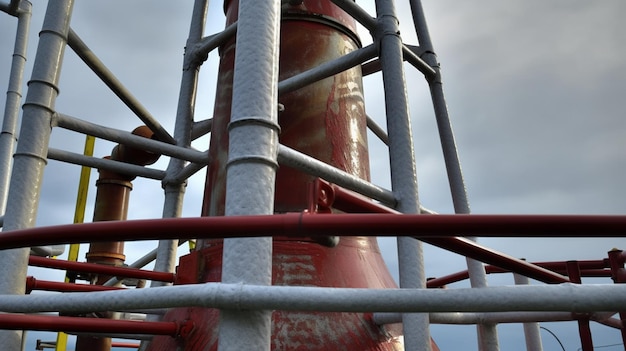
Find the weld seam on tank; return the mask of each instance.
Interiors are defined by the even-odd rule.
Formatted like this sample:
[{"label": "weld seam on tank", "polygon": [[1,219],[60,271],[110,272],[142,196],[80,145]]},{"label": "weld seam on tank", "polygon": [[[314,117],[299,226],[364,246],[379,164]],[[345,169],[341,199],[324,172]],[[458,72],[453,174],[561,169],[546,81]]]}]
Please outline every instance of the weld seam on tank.
[{"label": "weld seam on tank", "polygon": [[281,20],[282,22],[291,21],[303,21],[321,24],[332,28],[337,30],[343,34],[347,36],[360,48],[362,47],[362,43],[360,39],[356,33],[351,29],[343,24],[339,21],[329,16],[323,14],[304,12],[285,11],[287,12],[283,12]]},{"label": "weld seam on tank", "polygon": [[361,24],[367,29],[371,32],[374,32],[377,26],[376,18],[374,18],[361,7],[352,0],[330,0],[335,4],[349,14],[357,21]]}]

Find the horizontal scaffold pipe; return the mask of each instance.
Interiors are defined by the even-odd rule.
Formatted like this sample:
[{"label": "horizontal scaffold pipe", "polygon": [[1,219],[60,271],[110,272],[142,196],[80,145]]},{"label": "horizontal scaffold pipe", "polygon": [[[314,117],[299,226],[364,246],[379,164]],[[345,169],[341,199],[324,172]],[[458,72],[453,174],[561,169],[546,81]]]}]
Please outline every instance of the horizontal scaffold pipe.
[{"label": "horizontal scaffold pipe", "polygon": [[333,3],[339,7],[352,16],[367,29],[373,34],[376,32],[377,20],[368,13],[361,7],[352,0],[332,0]]},{"label": "horizontal scaffold pipe", "polygon": [[408,62],[421,72],[422,72],[427,79],[430,80],[436,78],[437,72],[423,60],[414,52],[407,46],[404,44],[402,49],[403,55],[403,60]]},{"label": "horizontal scaffold pipe", "polygon": [[54,122],[59,127],[81,133],[94,136],[103,139],[138,148],[139,149],[169,156],[193,162],[207,164],[209,160],[208,152],[202,152],[197,150],[186,148],[147,138],[135,135],[129,132],[103,126],[63,114],[56,114],[54,117]]},{"label": "horizontal scaffold pipe", "polygon": [[192,68],[198,67],[206,61],[209,53],[235,36],[237,31],[237,22],[234,22],[222,31],[201,39],[200,42],[196,43],[189,48],[186,55],[185,68]]},{"label": "horizontal scaffold pipe", "polygon": [[63,150],[53,148],[49,148],[47,154],[48,159],[94,168],[112,171],[113,172],[134,176],[138,176],[150,179],[161,180],[165,178],[166,172],[161,170],[145,167],[123,162],[102,158],[91,157]]},{"label": "horizontal scaffold pipe", "polygon": [[311,175],[316,176],[345,188],[379,201],[393,207],[397,203],[392,192],[368,182],[362,179],[316,159],[284,145],[279,145],[279,149],[278,160],[280,165],[288,166],[299,170]]},{"label": "horizontal scaffold pipe", "polygon": [[151,129],[159,140],[171,144],[177,143],[165,129],[130,92],[97,57],[71,28],[68,34],[68,45],[83,61],[111,90],[115,94],[119,97],[121,101],[125,103],[130,110]]},{"label": "horizontal scaffold pipe", "polygon": [[363,48],[351,52],[331,61],[323,63],[315,67],[291,77],[285,79],[278,84],[279,95],[291,92],[313,83],[332,76],[339,73],[361,64],[375,57],[378,53],[378,46],[371,44]]},{"label": "horizontal scaffold pipe", "polygon": [[491,312],[520,311],[562,311],[582,313],[600,311],[613,311],[621,309],[626,305],[626,285],[583,285],[567,283],[556,285],[495,287],[479,289],[379,289],[249,285],[241,284],[206,283],[200,284],[86,293],[31,295],[0,295],[0,311],[12,313],[58,312],[63,313],[75,313],[91,311],[122,311],[126,310],[183,307],[199,307],[240,310],[281,310],[335,312]]}]

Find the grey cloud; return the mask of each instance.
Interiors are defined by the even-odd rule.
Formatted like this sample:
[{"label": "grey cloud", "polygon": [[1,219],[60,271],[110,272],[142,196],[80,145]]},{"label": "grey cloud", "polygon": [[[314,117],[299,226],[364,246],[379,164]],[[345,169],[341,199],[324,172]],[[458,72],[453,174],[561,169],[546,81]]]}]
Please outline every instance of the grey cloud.
[{"label": "grey cloud", "polygon": [[[626,81],[626,25],[622,19],[626,4],[619,0],[596,1],[507,1],[485,0],[468,2],[444,1],[424,1],[434,44],[442,64],[448,103],[473,210],[478,213],[621,213],[626,211],[626,191],[622,181],[626,170],[626,125],[624,121]],[[172,129],[180,79],[182,59],[191,8],[190,2],[155,4],[151,1],[116,1],[112,2],[77,2],[73,20],[74,29],[102,60],[168,129]],[[425,205],[444,213],[453,212],[429,98],[420,74],[408,73],[421,200]],[[140,123],[69,50],[61,81],[61,93],[57,106],[59,111],[107,125],[130,130]],[[611,246],[625,246],[623,240],[485,239],[480,242],[514,256],[538,260],[587,258],[600,259]],[[46,171],[40,211],[40,224],[70,222],[74,205],[78,166],[60,167],[52,160]],[[157,181],[139,182],[132,194],[133,216],[144,218],[161,215],[162,191]],[[425,253],[428,276],[440,276],[464,269],[464,258],[426,246]],[[201,85],[206,92],[199,94],[198,119],[209,117],[214,88],[215,58],[213,53],[210,63],[204,64]],[[450,333],[474,346],[473,327],[437,327],[432,330],[443,348],[458,349],[458,343],[447,344]],[[365,89],[368,113],[379,120],[385,111],[380,92],[374,87],[381,79],[367,76]],[[387,186],[385,147],[372,141],[372,167],[375,181]],[[190,185],[186,197],[185,215],[198,215],[203,184],[201,173]],[[5,89],[13,38],[12,34],[0,36],[0,88]],[[54,131],[53,145],[81,152],[82,137]],[[44,6],[36,4],[28,59],[30,68],[33,62]],[[510,333],[508,327],[500,327],[503,350],[524,349],[519,339],[521,330]],[[406,5],[399,4],[403,38],[416,45]],[[221,2],[212,2],[211,13],[221,14],[211,18],[207,34],[222,28]],[[397,270],[393,243],[383,240],[381,247],[392,271]],[[0,33],[13,33],[15,20],[3,16],[0,20]],[[98,142],[96,154],[102,157],[110,152],[111,144]],[[128,245],[129,258],[142,250],[142,246]],[[575,327],[567,326],[556,330],[570,337]],[[508,278],[489,278],[498,284]],[[361,2],[371,10],[373,2]],[[4,103],[4,94],[0,94],[0,105]],[[28,67],[25,80],[31,76]]]}]

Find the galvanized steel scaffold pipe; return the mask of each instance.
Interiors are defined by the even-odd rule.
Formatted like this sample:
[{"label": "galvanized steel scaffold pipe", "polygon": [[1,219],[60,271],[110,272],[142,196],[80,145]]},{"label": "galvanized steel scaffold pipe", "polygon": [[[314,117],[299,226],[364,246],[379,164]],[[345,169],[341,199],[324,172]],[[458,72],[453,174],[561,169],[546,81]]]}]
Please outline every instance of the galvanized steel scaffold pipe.
[{"label": "galvanized steel scaffold pipe", "polygon": [[[392,190],[397,202],[396,209],[402,213],[419,214],[419,206],[415,160],[411,124],[403,65],[402,42],[399,33],[399,24],[396,14],[393,0],[376,0],[376,10],[378,19],[375,33],[379,42],[380,57],[385,95],[385,107],[387,118],[387,125],[389,140],[389,153]],[[426,288],[426,280],[423,255],[422,243],[410,237],[398,237],[399,272],[400,288]],[[409,351],[431,351],[429,322],[427,314],[404,314],[402,326],[404,332],[405,348]]]},{"label": "galvanized steel scaffold pipe", "polygon": [[[431,78],[427,79],[430,90],[447,174],[455,213],[460,214],[470,214],[470,207],[453,131],[449,116],[443,88],[443,83],[440,67],[430,35],[421,1],[417,0],[409,0],[416,33],[420,44],[421,56],[427,64],[435,70],[436,74]],[[482,324],[477,326],[479,347],[480,351],[499,351],[499,344],[496,325]],[[483,288],[487,287],[486,273],[482,263],[468,257],[466,259],[471,286],[477,288]],[[470,239],[475,241],[474,237]]]},{"label": "galvanized steel scaffold pipe", "polygon": [[[183,68],[174,133],[174,139],[179,146],[189,147],[191,143],[199,72],[199,66],[186,64]],[[182,213],[184,195],[187,184],[187,178],[177,179],[177,175],[185,169],[185,161],[175,158],[171,158],[167,168],[167,173],[162,182],[165,193],[165,199],[163,207],[163,218],[173,218],[180,217]],[[194,1],[194,5],[185,54],[185,62],[189,61],[188,57],[191,53],[191,47],[201,40],[205,27],[209,0]],[[174,272],[176,267],[177,251],[180,239],[176,238],[160,239],[155,254],[155,271]],[[156,287],[170,285],[170,282],[160,282],[154,281],[150,283],[150,287]],[[153,321],[160,320],[162,316],[149,315],[146,320]],[[141,351],[145,350],[150,342],[142,340],[140,348]]]},{"label": "galvanized steel scaffold pipe", "polygon": [[[233,82],[232,109],[229,127],[229,148],[228,153],[225,216],[252,214],[272,214],[277,161],[278,134],[280,129],[278,125],[278,66],[280,22],[280,0],[274,0],[259,2],[255,0],[240,0]],[[272,237],[259,237],[258,238],[232,239],[224,241],[222,281],[228,283],[271,285],[272,269]],[[222,351],[251,349],[258,350],[269,350],[271,342],[271,312],[263,308],[245,311],[232,309],[222,310],[220,316],[218,349]]]},{"label": "galvanized steel scaffold pipe", "polygon": [[67,313],[108,310],[112,311],[199,306],[237,311],[258,310],[278,310],[336,312],[495,312],[518,311],[558,311],[579,312],[614,311],[622,309],[626,302],[626,285],[582,285],[569,283],[552,285],[493,287],[486,289],[463,288],[459,289],[388,289],[342,288],[284,286],[266,286],[246,284],[206,283],[146,289],[135,289],[65,294],[27,295],[0,295],[0,311],[14,313],[60,312]]},{"label": "galvanized steel scaffold pipe", "polygon": [[18,18],[13,54],[3,118],[2,127],[0,134],[0,216],[4,215],[6,208],[6,204],[8,193],[12,160],[14,147],[17,140],[17,128],[22,95],[22,80],[26,63],[27,55],[28,36],[30,28],[30,23],[32,15],[32,4],[28,1],[23,0],[11,2],[11,7],[16,4],[16,9],[8,8],[7,11],[14,10],[8,13],[14,14]]},{"label": "galvanized steel scaffold pipe", "polygon": [[[33,70],[23,109],[22,124],[13,166],[7,202],[7,209],[3,228],[5,232],[34,226],[39,202],[43,173],[51,130],[51,122],[56,98],[58,94],[58,85],[67,39],[74,0],[49,1],[40,37],[34,65],[37,69]],[[29,248],[3,251],[0,257],[0,274],[3,278],[0,282],[0,294],[23,294]],[[7,350],[13,351],[20,350],[22,343],[22,331],[0,331],[0,345]]]}]

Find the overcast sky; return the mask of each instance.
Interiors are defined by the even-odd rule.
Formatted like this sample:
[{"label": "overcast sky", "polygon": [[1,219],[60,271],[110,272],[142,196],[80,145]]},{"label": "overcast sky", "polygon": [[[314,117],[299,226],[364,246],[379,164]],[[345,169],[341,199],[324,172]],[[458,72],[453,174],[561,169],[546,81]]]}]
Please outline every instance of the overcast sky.
[{"label": "overcast sky", "polygon": [[[624,214],[626,210],[626,123],[623,116],[626,109],[626,25],[623,20],[626,4],[619,0],[591,1],[484,0],[472,1],[423,1],[434,45],[441,62],[448,105],[466,181],[473,213],[519,213]],[[188,30],[192,1],[165,2],[116,0],[104,2],[77,1],[71,27],[168,130],[172,131],[181,73],[182,56]],[[453,213],[428,90],[420,74],[406,67],[421,199],[424,206],[441,213]],[[67,49],[56,110],[66,114],[129,131],[142,123]],[[487,239],[480,242],[511,255],[534,261],[604,258],[612,247],[626,248],[625,240]],[[80,168],[51,161],[46,169],[37,225],[71,223]],[[160,218],[163,195],[159,181],[135,181],[129,218]],[[217,53],[212,53],[203,68],[195,120],[212,117]],[[474,349],[473,327],[433,326],[433,335],[443,350]],[[427,276],[439,276],[465,269],[463,258],[426,246],[425,255]],[[0,89],[6,89],[16,20],[0,13]],[[366,112],[384,126],[384,111],[379,74],[365,79]],[[373,182],[389,188],[388,163],[382,144],[370,135]],[[25,81],[29,79],[45,8],[43,1],[35,1]],[[184,216],[197,216],[200,211],[204,171],[190,181],[185,202]],[[499,326],[502,350],[524,350],[521,326]],[[82,153],[83,136],[54,129],[51,146]],[[580,347],[575,323],[546,325],[559,336],[568,351]],[[403,39],[410,44],[417,44],[407,4],[398,4]],[[605,327],[594,327],[594,341],[597,346],[620,343],[620,334]],[[223,28],[222,2],[212,1],[207,35]],[[395,272],[393,239],[380,243],[391,270]],[[109,154],[113,144],[98,140],[95,153],[98,158]],[[142,245],[129,244],[127,252],[129,262],[142,255]],[[546,351],[561,349],[550,334],[542,334]],[[489,277],[492,285],[513,283],[511,276]],[[95,187],[91,188],[86,222],[91,220]],[[193,144],[200,150],[209,148],[206,137]],[[373,1],[357,1],[373,13]],[[164,168],[168,159],[163,159],[155,167]],[[4,106],[5,94],[0,94],[0,105]],[[98,177],[94,171],[91,183]]]}]

